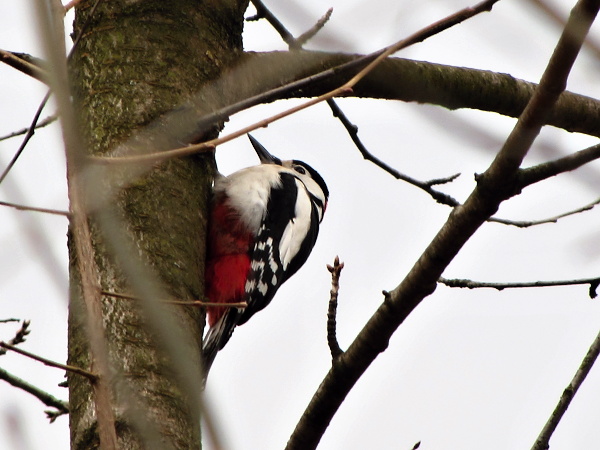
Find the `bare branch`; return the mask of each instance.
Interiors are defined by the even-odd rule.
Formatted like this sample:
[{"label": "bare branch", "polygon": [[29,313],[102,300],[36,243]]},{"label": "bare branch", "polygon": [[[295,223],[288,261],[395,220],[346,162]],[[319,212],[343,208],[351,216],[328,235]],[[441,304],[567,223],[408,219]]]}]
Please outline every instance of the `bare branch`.
[{"label": "bare branch", "polygon": [[0,49],[0,61],[1,61],[25,74],[30,76],[44,83],[47,83],[48,75],[46,71],[35,65],[23,59],[11,52],[4,50]]},{"label": "bare branch", "polygon": [[55,362],[27,351],[21,349],[13,345],[11,345],[3,341],[0,341],[0,347],[13,351],[27,357],[35,360],[42,363],[47,366],[57,368],[77,374],[85,377],[94,382],[98,382],[98,375],[95,374],[80,368]]},{"label": "bare branch", "polygon": [[[37,128],[42,127],[38,125],[39,118],[43,110],[49,99],[51,92],[48,91],[39,106],[35,114],[30,127],[26,130],[25,136],[21,145],[0,177],[0,184],[1,184],[21,155],[29,141],[33,136]],[[75,39],[69,55],[68,55],[67,60],[70,58],[77,46],[89,22],[89,18],[87,23],[84,25],[81,32]],[[90,15],[90,20],[93,15],[97,7],[102,0],[96,0],[96,1],[91,10]],[[26,61],[23,59],[17,58],[32,67],[38,67],[33,64]],[[44,83],[48,83],[50,74],[45,73]],[[12,137],[13,133],[7,137]]]},{"label": "bare branch", "polygon": [[592,209],[600,203],[600,198],[593,202],[576,209],[548,218],[544,219],[529,221],[513,221],[504,219],[496,218],[490,218],[490,220],[495,222],[518,227],[521,228],[525,228],[538,225],[558,222],[558,220],[566,217],[584,212]]},{"label": "bare branch", "polygon": [[497,282],[487,282],[475,281],[467,279],[448,279],[441,277],[437,281],[451,288],[466,288],[470,289],[481,288],[492,288],[500,291],[505,289],[520,288],[543,287],[551,287],[589,284],[590,288],[589,292],[590,298],[595,298],[596,294],[595,290],[600,282],[600,277],[580,279],[568,280],[539,281],[527,282],[509,282],[505,283]]},{"label": "bare branch", "polygon": [[[247,302],[227,303],[228,304],[213,302],[208,302],[200,300],[160,300],[161,303],[166,304],[200,307],[205,307],[214,306],[226,308],[243,308],[247,307]],[[141,298],[133,295],[121,293],[117,293],[103,290],[102,289],[101,294],[106,296],[128,300],[140,301],[144,300]]]},{"label": "bare branch", "polygon": [[[40,121],[36,124],[35,128],[36,130],[44,127],[54,122],[59,118],[55,115],[51,115]],[[28,132],[29,128],[23,128],[25,129],[18,130],[8,134],[0,137],[0,141],[6,140],[11,138],[25,134]]]},{"label": "bare branch", "polygon": [[[83,152],[84,146],[80,138],[71,98],[68,70],[68,62],[64,45],[64,26],[63,22],[64,10],[60,4],[60,10],[49,8],[44,0],[36,0],[36,10],[45,52],[52,71],[49,84],[56,99],[57,109],[60,116],[67,163],[68,192],[70,201],[71,227],[77,262],[79,268],[81,292],[86,308],[86,330],[89,334],[89,343],[93,370],[99,375],[89,374],[94,376],[92,386],[100,446],[104,448],[118,448],[115,424],[115,415],[110,386],[111,373],[102,317],[102,306],[98,283],[99,278],[91,240],[91,234],[85,201],[86,185],[83,174],[85,163]],[[101,0],[96,0],[81,31],[75,40],[71,56],[83,33]]]},{"label": "bare branch", "polygon": [[329,8],[325,14],[321,17],[313,27],[300,35],[295,41],[294,45],[298,48],[301,48],[321,30],[329,20],[333,12],[333,8]]},{"label": "bare branch", "polygon": [[406,182],[426,192],[435,200],[439,203],[453,207],[457,206],[460,204],[457,200],[450,196],[434,189],[431,186],[448,182],[453,180],[459,176],[458,174],[439,180],[434,180],[422,182],[400,172],[372,154],[363,143],[358,136],[358,127],[351,122],[335,102],[332,99],[328,101],[328,105],[331,109],[334,117],[337,117],[344,126],[355,145],[362,155],[364,159],[373,163],[395,178]]},{"label": "bare branch", "polygon": [[13,345],[17,345],[26,341],[25,337],[29,334],[30,334],[30,330],[28,328],[30,324],[30,320],[23,320],[22,324],[20,328],[17,332],[14,338],[9,341],[9,344]]},{"label": "bare branch", "polygon": [[296,44],[296,40],[292,34],[287,29],[268,8],[264,4],[261,0],[252,0],[252,3],[255,7],[257,11],[257,15],[247,19],[248,21],[258,20],[262,18],[266,19],[280,35],[284,41],[291,48]]},{"label": "bare branch", "polygon": [[[28,328],[30,324],[30,320],[23,320],[21,326],[17,332],[16,331],[15,337],[8,341],[8,344],[13,346],[25,342],[25,337],[31,332]],[[0,356],[6,354],[6,349],[0,349]],[[7,319],[11,322],[13,320]]]},{"label": "bare branch", "polygon": [[70,217],[70,213],[67,211],[43,208],[27,206],[3,201],[0,201],[0,205],[14,208],[18,210],[25,211],[31,211],[51,214],[55,215],[59,215],[67,217]]},{"label": "bare branch", "polygon": [[257,15],[247,19],[248,21],[257,20],[263,18],[267,20],[280,35],[281,37],[288,46],[290,50],[298,50],[302,48],[305,43],[313,37],[323,28],[330,18],[334,8],[330,8],[317,22],[313,27],[298,37],[296,39],[293,35],[283,24],[264,4],[261,0],[251,0],[257,11]]},{"label": "bare branch", "polygon": [[385,300],[368,322],[344,354],[337,359],[317,390],[287,444],[287,449],[315,449],[329,423],[348,393],[379,353],[385,350],[392,335],[419,303],[427,296],[435,291],[437,280],[464,245],[485,221],[496,212],[501,203],[517,193],[512,188],[510,181],[516,178],[518,168],[546,119],[557,98],[564,88],[569,72],[581,46],[583,39],[600,7],[600,1],[580,0],[575,7],[538,87],[506,142],[486,172],[478,180],[478,185],[465,203],[454,211],[399,286],[385,296]]},{"label": "bare branch", "polygon": [[559,174],[574,170],[590,162],[600,158],[600,143],[561,158],[534,166],[529,168],[519,170],[519,187],[522,188]]},{"label": "bare branch", "polygon": [[600,332],[592,344],[572,380],[564,391],[559,401],[547,422],[538,437],[531,450],[545,450],[549,448],[549,441],[552,435],[575,395],[589,373],[600,353]]},{"label": "bare branch", "polygon": [[336,319],[339,288],[339,280],[341,272],[344,267],[344,262],[340,263],[338,255],[337,257],[336,255],[333,266],[327,265],[327,269],[331,274],[332,278],[329,304],[327,318],[327,340],[332,357],[332,360],[336,360],[343,352],[338,343],[336,333]]},{"label": "bare branch", "polygon": [[[444,178],[425,182],[420,181],[401,173],[373,155],[365,146],[358,135],[358,126],[352,123],[333,98],[329,98],[327,103],[331,110],[334,117],[338,118],[347,131],[352,140],[361,153],[364,159],[370,161],[397,179],[407,182],[425,191],[439,203],[454,207],[459,205],[459,202],[450,196],[430,188],[434,185],[447,183],[457,178],[459,174]],[[260,0],[256,0],[254,3],[257,8],[258,16],[267,19],[288,45],[290,49],[300,49],[303,44],[299,39],[295,39],[287,29]],[[326,15],[320,20],[323,24],[327,21],[332,10],[330,9]],[[313,28],[318,30],[323,26],[318,23]]]},{"label": "bare branch", "polygon": [[19,148],[11,160],[8,165],[0,176],[0,185],[6,177],[24,150],[29,141],[33,136],[40,116],[50,96],[50,92],[48,92],[43,99],[36,112],[29,128]]},{"label": "bare branch", "polygon": [[352,92],[353,87],[390,55],[409,46],[422,41],[484,11],[489,11],[498,0],[486,0],[471,8],[466,8],[439,21],[390,46],[386,47],[375,53],[359,59],[356,63],[369,63],[348,81],[342,85],[326,93],[297,106],[265,119],[225,136],[198,144],[176,149],[155,153],[130,156],[108,157],[91,157],[92,162],[104,164],[140,163],[144,162],[153,163],[164,161],[171,158],[187,156],[197,153],[209,151],[218,145],[225,143],[259,128],[263,128],[276,121],[314,105],[335,97],[347,95]]},{"label": "bare branch", "polygon": [[9,318],[7,319],[0,319],[0,323],[18,322],[22,321],[19,319],[13,318]]},{"label": "bare branch", "polygon": [[0,378],[13,386],[23,390],[29,393],[37,398],[47,406],[56,408],[56,411],[45,411],[51,423],[58,417],[61,415],[70,413],[68,403],[57,398],[35,386],[32,385],[20,378],[13,375],[1,368],[0,369]]},{"label": "bare branch", "polygon": [[[358,127],[352,123],[333,100],[328,100],[328,104],[332,110],[334,116],[339,118],[364,158],[377,166],[395,178],[406,182],[426,192],[439,203],[452,207],[460,206],[459,202],[451,196],[431,188],[433,186],[451,182],[461,175],[457,174],[448,177],[424,181],[417,180],[400,172],[372,154],[364,145],[358,136]],[[557,160],[526,169],[520,169],[521,185],[524,187],[546,178],[569,170],[573,170],[584,164],[600,157],[600,145],[598,145]],[[549,218],[532,221],[517,221],[495,217],[490,217],[487,221],[523,228],[549,223],[555,223],[561,218],[589,210],[599,203],[600,199],[584,207]]]},{"label": "bare branch", "polygon": [[[69,414],[70,411],[64,412],[60,410],[45,410],[46,417],[48,418],[50,423],[54,423],[55,420],[59,417],[65,414]],[[64,403],[68,406],[66,402]]]}]

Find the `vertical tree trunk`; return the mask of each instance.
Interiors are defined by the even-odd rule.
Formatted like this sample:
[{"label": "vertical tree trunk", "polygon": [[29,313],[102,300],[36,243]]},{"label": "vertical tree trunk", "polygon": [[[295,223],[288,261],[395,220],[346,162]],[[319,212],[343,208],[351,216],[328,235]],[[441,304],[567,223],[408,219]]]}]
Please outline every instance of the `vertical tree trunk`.
[{"label": "vertical tree trunk", "polygon": [[[219,77],[220,72],[240,56],[244,12],[247,2],[242,0],[197,1],[193,0],[113,0],[101,2],[87,26],[72,63],[74,94],[89,152],[95,155],[105,155],[162,115],[181,104],[204,84]],[[206,155],[173,160],[155,166],[141,177],[135,179],[112,200],[111,206],[140,257],[153,272],[166,292],[178,299],[202,298],[206,212],[214,166],[213,157]],[[143,404],[141,409],[150,423],[158,424],[159,439],[175,448],[200,448],[199,418],[192,413],[186,393],[182,392],[165,366],[167,359],[158,349],[156,339],[144,325],[138,302],[103,297],[103,320],[111,365],[115,368],[114,373]],[[75,375],[69,375],[71,444],[73,449],[89,449],[99,446],[90,382]],[[82,315],[85,309],[81,298],[74,252],[70,250],[71,260],[71,302],[69,320],[69,364],[87,368],[92,367]],[[131,285],[106,242],[105,236],[91,213],[90,218],[101,288],[108,291],[131,292]],[[191,366],[201,383],[199,360],[204,319],[202,310],[173,305],[177,320],[186,340],[180,346],[193,349],[194,358]],[[114,391],[118,440],[122,449],[142,448],[141,440],[125,411],[130,398]],[[78,5],[73,34],[78,34],[90,15],[94,1],[87,0]]]}]

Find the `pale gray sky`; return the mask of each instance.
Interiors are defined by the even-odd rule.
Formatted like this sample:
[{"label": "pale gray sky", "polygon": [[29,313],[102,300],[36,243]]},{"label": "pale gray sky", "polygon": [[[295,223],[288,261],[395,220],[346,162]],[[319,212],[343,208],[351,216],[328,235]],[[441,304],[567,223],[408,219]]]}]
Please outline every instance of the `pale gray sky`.
[{"label": "pale gray sky", "polygon": [[[600,305],[587,297],[587,287],[567,287],[517,291],[453,290],[442,286],[419,306],[394,336],[387,351],[375,361],[345,401],[323,438],[320,449],[410,449],[419,439],[424,450],[510,450],[530,447],[599,330]],[[275,156],[306,160],[324,176],[332,193],[317,246],[303,269],[282,287],[271,305],[236,332],[214,363],[207,391],[231,450],[281,449],[330,364],[325,325],[330,281],[325,265],[338,255],[346,264],[341,281],[338,332],[341,347],[346,347],[382,301],[381,290],[396,287],[451,212],[413,187],[394,179],[361,158],[343,129],[322,104],[253,133]],[[472,111],[448,111],[429,106],[391,102],[344,99],[338,103],[360,129],[360,136],[371,151],[407,175],[424,180],[462,172],[462,177],[442,189],[461,200],[474,188],[473,174],[485,170],[515,121],[494,114]],[[1,208],[0,219],[0,318],[15,317],[32,320],[32,332],[23,348],[61,362],[66,359],[66,219]],[[486,223],[443,275],[489,281],[520,281],[580,278],[598,276],[598,209],[551,224],[524,230]],[[526,1],[502,0],[491,11],[398,54],[402,57],[503,72],[530,81],[538,81],[561,31]],[[331,6],[334,10],[331,21],[308,48],[354,52],[370,52],[476,1],[311,1],[279,3],[273,10],[295,35],[307,30]],[[67,206],[62,150],[57,127],[40,130],[0,189],[0,200],[66,210]],[[0,449],[68,449],[68,425],[65,416],[48,426],[40,401],[0,381]],[[579,207],[599,197],[598,162],[590,168],[550,180],[503,205],[498,215],[515,220],[541,219]],[[600,370],[594,367],[551,442],[551,449],[600,448],[597,405],[600,388]],[[0,65],[0,136],[28,125],[46,90],[42,85]],[[40,55],[30,10],[21,3],[0,3],[0,48]],[[545,129],[525,162],[529,165],[595,144],[598,140],[553,129]],[[67,390],[55,386],[63,380],[62,373],[15,355],[0,356],[0,366],[66,400]],[[599,61],[584,50],[570,78],[569,90],[600,98],[597,77]],[[223,174],[257,163],[248,141],[241,139],[218,148],[217,159]],[[284,45],[265,22],[246,24],[245,47],[250,50],[285,49]],[[276,103],[239,114],[228,123],[226,131],[244,126],[267,114],[284,110],[288,103]],[[4,167],[21,142],[19,138],[0,142],[0,167]],[[22,425],[29,446],[18,447],[11,439],[15,419]],[[10,339],[16,326],[0,324],[0,339]],[[565,11],[576,2],[557,2]],[[600,38],[597,24],[592,35]]]}]

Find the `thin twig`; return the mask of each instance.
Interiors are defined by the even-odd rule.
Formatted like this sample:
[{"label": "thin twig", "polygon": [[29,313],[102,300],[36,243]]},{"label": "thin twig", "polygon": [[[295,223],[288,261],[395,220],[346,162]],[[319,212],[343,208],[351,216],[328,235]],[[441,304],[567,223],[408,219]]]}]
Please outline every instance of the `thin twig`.
[{"label": "thin twig", "polygon": [[577,214],[587,211],[592,209],[600,203],[600,198],[593,202],[576,209],[551,217],[543,219],[528,221],[516,221],[498,218],[490,218],[490,222],[491,221],[521,228],[525,228],[545,224],[553,223],[557,223],[560,219]]},{"label": "thin twig", "polygon": [[600,145],[594,145],[563,157],[520,170],[518,174],[518,182],[517,189],[522,189],[530,185],[557,175],[563,173],[577,169],[586,164],[600,158]]},{"label": "thin twig", "polygon": [[[35,131],[38,127],[39,118],[44,108],[48,101],[51,94],[51,89],[46,94],[39,106],[32,122],[26,133],[21,145],[0,177],[0,184],[1,184],[19,158],[28,143],[35,133]],[[82,27],[81,31],[75,39],[72,47],[67,57],[67,61],[71,59],[78,44],[90,22],[90,20],[102,0],[96,0],[96,1],[91,10],[87,21]],[[44,79],[47,84],[50,75],[46,74]],[[33,67],[38,67],[30,63],[26,63]]]},{"label": "thin twig", "polygon": [[[577,169],[590,162],[600,158],[600,145],[595,145],[560,158],[523,169],[519,169],[514,189],[520,191],[526,187],[554,176]],[[556,223],[559,219],[590,210],[600,203],[600,197],[599,199],[584,206],[549,218],[533,221],[514,221],[492,217],[490,221],[523,228],[548,223]]]},{"label": "thin twig", "polygon": [[51,423],[58,417],[61,415],[70,413],[68,403],[57,398],[37,387],[32,385],[24,380],[0,368],[0,378],[13,386],[23,390],[34,396],[44,403],[47,406],[56,408],[56,411],[45,411]]},{"label": "thin twig", "polygon": [[[51,115],[40,121],[36,124],[35,128],[36,130],[44,127],[55,122],[59,117],[55,115]],[[0,136],[0,141],[6,140],[11,138],[25,134],[28,132],[29,128],[23,128],[23,129],[12,132],[4,136]]]},{"label": "thin twig", "polygon": [[[207,307],[214,306],[228,308],[243,308],[247,307],[247,302],[229,303],[226,304],[222,303],[212,302],[208,302],[200,300],[191,300],[187,301],[183,300],[162,300],[159,302],[166,304],[189,306],[202,307]],[[118,293],[102,290],[101,294],[106,296],[123,299],[130,300],[138,301],[142,301],[143,299],[139,297],[130,294]]]},{"label": "thin twig", "polygon": [[33,119],[31,124],[19,148],[0,177],[0,184],[1,184],[17,161],[20,156],[28,143],[33,136],[40,116],[44,108],[48,101],[50,94],[49,90],[45,95],[36,112]]},{"label": "thin twig", "polygon": [[461,203],[449,195],[431,188],[432,186],[450,182],[457,178],[461,174],[456,174],[446,178],[427,181],[426,182],[420,181],[402,173],[373,155],[366,147],[360,139],[358,135],[358,127],[350,121],[337,104],[332,100],[328,100],[328,104],[334,116],[340,120],[357,148],[360,152],[364,159],[371,162],[395,178],[406,182],[426,192],[435,200],[439,203],[453,207],[457,206]]},{"label": "thin twig", "polygon": [[290,50],[299,50],[322,29],[329,20],[333,12],[333,8],[328,9],[326,13],[308,30],[296,38],[293,35],[283,24],[264,4],[261,0],[251,0],[257,11],[257,15],[250,18],[247,20],[257,20],[262,18],[266,19],[277,32],[288,46]]},{"label": "thin twig", "polygon": [[[425,191],[439,203],[453,207],[460,206],[459,202],[451,196],[431,188],[432,185],[442,184],[452,181],[461,174],[458,174],[445,178],[423,182],[401,173],[373,155],[365,146],[358,136],[358,127],[349,120],[332,98],[328,102],[334,116],[340,120],[364,158],[373,163],[397,179],[404,181]],[[520,171],[521,188],[545,178],[574,169],[600,156],[600,146],[598,145],[561,159]],[[522,228],[549,223],[555,223],[558,219],[585,211],[594,207],[599,201],[575,210],[546,219],[534,221],[515,221],[491,216],[488,221]],[[587,158],[578,158],[578,154],[586,152]]]},{"label": "thin twig", "polygon": [[[446,178],[423,182],[401,173],[373,155],[366,147],[358,136],[358,127],[350,121],[334,99],[330,98],[327,103],[331,110],[334,117],[338,118],[348,133],[355,145],[361,153],[364,159],[373,163],[397,179],[407,182],[425,191],[439,203],[454,207],[460,204],[457,200],[446,194],[432,189],[432,185],[442,184],[450,182],[457,178],[460,174],[453,175]],[[288,45],[290,49],[300,49],[303,44],[299,38],[295,39],[292,34],[260,0],[255,0],[253,3],[257,9],[258,16],[266,19],[280,35]],[[329,18],[331,9],[312,29],[320,30]],[[323,25],[319,26],[322,21]]]},{"label": "thin twig", "polygon": [[267,20],[280,35],[283,39],[290,47],[294,46],[296,41],[294,37],[287,29],[277,18],[264,4],[261,0],[252,0],[252,2],[255,7],[257,11],[257,15],[250,18],[247,20],[257,20],[263,18]]},{"label": "thin twig", "polygon": [[585,0],[580,0],[575,7],[566,29],[560,39],[542,77],[539,85],[502,148],[462,207],[455,209],[399,285],[387,295],[383,303],[372,316],[342,356],[333,365],[316,391],[297,425],[286,446],[287,450],[298,449],[307,450],[316,448],[327,427],[352,388],[378,355],[386,349],[392,335],[423,299],[434,292],[438,278],[481,226],[499,207],[502,202],[517,194],[506,181],[513,181],[534,139],[546,121],[549,113],[566,84],[568,76],[586,35],[600,7],[600,0],[592,4]]},{"label": "thin twig", "polygon": [[[8,341],[8,345],[17,345],[26,341],[25,337],[31,332],[28,328],[30,324],[30,320],[23,320],[21,326],[12,339]],[[0,356],[6,354],[6,349],[0,349]]]},{"label": "thin twig", "polygon": [[340,263],[338,255],[337,257],[336,255],[333,266],[327,265],[328,270],[332,276],[330,296],[327,318],[327,340],[333,361],[335,361],[343,352],[339,345],[337,338],[336,331],[337,326],[336,321],[339,287],[339,281],[342,269],[344,268],[344,262]]},{"label": "thin twig", "polygon": [[484,11],[489,11],[498,0],[486,0],[473,7],[466,8],[435,23],[394,44],[354,62],[359,63],[370,61],[368,65],[362,69],[348,81],[341,86],[295,107],[291,108],[224,136],[198,144],[161,152],[130,156],[96,157],[90,157],[91,161],[100,164],[126,164],[146,162],[158,162],[177,157],[181,157],[211,150],[217,146],[230,141],[257,129],[266,127],[272,123],[314,105],[335,97],[344,96],[352,92],[353,87],[386,58],[392,54],[411,45],[422,41]]},{"label": "thin twig", "polygon": [[8,318],[6,319],[0,319],[0,323],[18,322],[22,321],[21,320],[16,318]]},{"label": "thin twig", "polygon": [[3,341],[0,341],[0,347],[13,351],[22,355],[30,358],[42,363],[47,366],[57,368],[80,375],[85,377],[89,379],[90,381],[95,382],[100,378],[95,374],[80,368],[74,366],[62,364],[42,357],[21,349],[15,346],[9,344]]},{"label": "thin twig", "polygon": [[63,216],[70,217],[70,213],[67,211],[36,207],[21,205],[9,202],[0,201],[0,206],[5,206],[14,208],[18,210],[25,211],[31,211]]},{"label": "thin twig", "polygon": [[0,61],[1,61],[25,74],[30,76],[44,83],[47,83],[48,77],[48,73],[44,70],[37,66],[31,63],[8,51],[0,49]]},{"label": "thin twig", "polygon": [[492,288],[500,291],[506,289],[520,288],[543,287],[569,286],[574,285],[583,285],[590,284],[589,293],[591,299],[597,297],[596,289],[600,283],[600,277],[582,279],[566,280],[541,281],[525,282],[509,282],[505,283],[499,282],[487,282],[475,281],[467,279],[448,279],[441,277],[437,281],[451,288],[466,288],[470,289],[483,288]]},{"label": "thin twig", "polygon": [[22,324],[20,328],[17,332],[14,338],[9,341],[9,344],[13,345],[17,345],[26,341],[26,336],[30,334],[30,330],[28,329],[30,324],[30,320],[23,320]]},{"label": "thin twig", "polygon": [[65,56],[63,15],[64,11],[49,8],[45,0],[36,0],[36,6],[39,26],[49,64],[52,69],[50,85],[56,99],[57,109],[61,119],[62,134],[67,165],[67,184],[70,203],[71,218],[70,222],[74,246],[75,266],[80,276],[78,286],[86,311],[84,323],[88,338],[91,366],[98,375],[93,375],[92,396],[100,447],[109,449],[118,448],[118,442],[115,423],[115,411],[111,385],[112,374],[103,321],[102,302],[98,284],[99,277],[85,199],[86,191],[90,188],[83,172],[86,161],[84,155],[85,146],[80,135],[71,98],[68,70],[68,62],[102,0],[96,0],[75,40],[69,56]]},{"label": "thin twig", "polygon": [[533,446],[531,450],[545,450],[549,448],[549,441],[579,388],[582,384],[596,361],[600,352],[600,332],[592,344],[569,385],[565,389],[559,401]]},{"label": "thin twig", "polygon": [[321,30],[329,20],[333,12],[333,8],[329,8],[325,14],[315,23],[315,25],[295,39],[295,43],[293,48],[301,48]]}]

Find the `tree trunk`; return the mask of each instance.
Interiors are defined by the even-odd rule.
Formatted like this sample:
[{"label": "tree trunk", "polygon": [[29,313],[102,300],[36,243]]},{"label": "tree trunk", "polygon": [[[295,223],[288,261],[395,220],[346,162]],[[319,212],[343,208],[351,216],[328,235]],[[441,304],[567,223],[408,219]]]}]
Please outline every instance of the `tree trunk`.
[{"label": "tree trunk", "polygon": [[[94,1],[88,0],[78,6],[74,27],[74,36],[87,24],[72,61],[73,90],[84,138],[92,155],[110,155],[116,146],[129,143],[139,130],[153,128],[159,117],[182,104],[205,84],[219,77],[222,71],[240,56],[245,1],[139,0],[114,0],[101,2],[89,21]],[[110,211],[135,250],[132,260],[140,260],[156,277],[155,281],[170,297],[184,300],[202,298],[206,213],[214,167],[213,155],[206,154],[157,164],[116,193],[110,203]],[[111,382],[119,447],[129,449],[147,447],[149,438],[140,429],[139,422],[154,426],[158,446],[191,449],[200,447],[199,416],[188,391],[184,393],[169,369],[170,361],[150,328],[140,307],[145,298],[133,301],[103,296],[102,311],[111,371]],[[99,446],[91,382],[76,375],[69,375],[71,446],[75,449],[91,449]],[[105,227],[92,210],[90,220],[100,288],[105,291],[137,293],[122,258],[116,256]],[[70,243],[71,300],[69,319],[69,364],[94,370],[84,323],[85,308],[82,298],[73,243]],[[201,384],[200,353],[204,314],[202,310],[183,306],[169,306],[185,339],[179,344],[191,354],[189,369]],[[147,135],[143,143],[147,151],[162,150],[179,142],[176,135],[164,140]],[[107,176],[101,186],[87,186],[91,190],[110,189]],[[133,409],[144,416],[136,419],[129,415]]]}]

